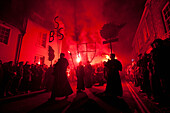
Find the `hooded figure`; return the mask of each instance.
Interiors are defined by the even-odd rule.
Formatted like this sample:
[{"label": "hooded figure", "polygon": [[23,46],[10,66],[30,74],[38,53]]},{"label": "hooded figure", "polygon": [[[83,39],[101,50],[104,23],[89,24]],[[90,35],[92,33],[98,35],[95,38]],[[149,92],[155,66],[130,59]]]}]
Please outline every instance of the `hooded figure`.
[{"label": "hooded figure", "polygon": [[105,64],[105,68],[106,67],[108,72],[107,73],[108,79],[107,79],[106,94],[108,94],[114,96],[122,96],[123,94],[122,88],[121,81],[119,73],[119,71],[122,71],[122,66],[121,62],[116,59],[115,58],[115,54],[111,54],[111,60],[110,60]]},{"label": "hooded figure", "polygon": [[77,91],[78,93],[82,91],[80,90],[85,90],[84,79],[85,74],[83,64],[82,66],[82,61],[81,63],[80,61],[79,66],[77,66],[76,74],[77,78]]},{"label": "hooded figure", "polygon": [[72,89],[67,78],[67,74],[66,73],[67,67],[69,64],[67,59],[63,57],[65,56],[64,53],[61,53],[60,55],[60,59],[58,61],[54,66],[53,74],[54,76],[54,80],[52,92],[51,97],[52,101],[53,99],[54,101],[55,97],[62,97],[66,96],[66,97],[71,94],[73,93]]}]

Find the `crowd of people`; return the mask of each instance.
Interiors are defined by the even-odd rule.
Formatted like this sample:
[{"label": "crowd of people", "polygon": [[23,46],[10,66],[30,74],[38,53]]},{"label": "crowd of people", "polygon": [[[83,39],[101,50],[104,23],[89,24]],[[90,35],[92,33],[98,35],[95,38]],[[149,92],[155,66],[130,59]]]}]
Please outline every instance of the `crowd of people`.
[{"label": "crowd of people", "polygon": [[[55,97],[63,97],[67,98],[69,95],[73,93],[73,91],[69,83],[66,71],[69,64],[67,59],[65,58],[65,54],[63,53],[61,53],[58,61],[55,65],[54,63],[53,72],[54,78],[54,82],[51,95],[51,98],[49,98],[49,101],[55,101]],[[104,65],[105,72],[107,72],[106,76],[107,82],[106,91],[105,89],[105,94],[109,96],[122,96],[123,92],[120,78],[119,71],[122,71],[122,65],[119,61],[115,59],[115,54],[111,54],[111,60],[108,60]],[[78,66],[75,68],[77,80],[77,93],[81,93],[86,88],[91,88],[94,83],[92,76],[94,75],[92,66],[88,60],[84,67],[81,61],[80,61]],[[103,77],[104,75],[104,70],[103,72]],[[99,67],[98,70],[99,72]]]},{"label": "crowd of people", "polygon": [[165,100],[167,100],[170,96],[170,81],[169,83],[170,77],[169,65],[170,63],[170,55],[168,51],[170,51],[170,40],[169,38],[164,40],[160,39],[155,39],[151,45],[152,49],[150,53],[148,55],[147,53],[138,55],[138,59],[135,63],[134,61],[131,66],[128,66],[127,71],[127,75],[129,80],[133,82],[135,85],[136,86],[140,86],[141,92],[146,93],[148,98],[160,103]]},{"label": "crowd of people", "polygon": [[[44,89],[48,91],[52,91],[50,100],[55,100],[55,97],[60,97],[67,96],[73,93],[72,89],[69,82],[68,75],[67,70],[68,72],[68,65],[69,65],[68,61],[65,57],[65,53],[60,53],[60,57],[56,63],[52,66],[48,67],[47,65],[31,64],[30,66],[29,62],[23,63],[25,62],[20,62],[17,64],[13,64],[13,62],[11,61],[3,63],[0,60],[0,98],[11,96],[19,94],[22,94],[39,90]],[[81,61],[75,70],[74,68],[75,74],[71,71],[69,72],[70,76],[76,76],[77,84],[77,93],[79,93],[86,88],[91,88],[95,83],[99,83],[99,85],[102,85],[108,81],[106,89],[107,94],[115,94],[121,96],[122,96],[122,88],[119,73],[122,69],[122,65],[121,64],[118,60],[114,59],[114,54],[112,54],[111,59],[112,60],[109,60],[103,64],[95,67],[91,65],[89,61],[88,61],[84,66]],[[117,85],[121,86],[117,88]],[[118,91],[118,94],[114,93]]]},{"label": "crowd of people", "polygon": [[[61,72],[62,69],[58,70],[56,70],[56,66],[58,62],[52,66],[48,67],[47,65],[31,64],[30,66],[29,62],[20,62],[17,64],[15,64],[11,61],[3,63],[0,60],[0,98],[17,95],[40,90],[45,89],[48,91],[52,91],[53,87],[53,81],[57,84],[61,83],[60,82],[55,80],[56,72],[56,71]],[[75,69],[70,69],[70,71],[66,70],[66,77],[71,81],[78,81],[79,86],[77,86],[80,92],[80,87],[84,87],[81,89],[90,88],[96,83],[99,83],[99,85],[104,85],[102,84],[106,83],[106,79],[104,77],[104,66],[103,64],[92,66],[88,60],[87,62],[84,66],[80,61],[79,67],[78,65],[75,71]],[[65,76],[63,73],[59,75]],[[62,83],[65,79],[67,78],[61,80]],[[80,69],[78,68],[81,67]]]},{"label": "crowd of people", "polygon": [[[24,65],[24,62],[20,62],[17,64],[13,65],[13,62],[11,61],[3,63],[0,60],[0,98],[7,96],[15,95],[23,93],[26,93],[43,89],[47,89],[48,91],[52,91],[52,95],[51,98],[53,99],[57,96],[68,96],[73,92],[68,81],[68,77],[67,68],[69,64],[66,58],[64,58],[65,54],[61,53],[60,58],[57,63],[52,66],[48,67],[47,65],[29,64],[27,61]],[[148,55],[147,53],[138,55],[138,60],[133,62],[127,69],[127,73],[128,79],[134,83],[136,87],[140,86],[141,92],[146,93],[148,98],[158,102],[160,102],[170,96],[170,73],[169,69],[170,59],[170,55],[168,52],[170,49],[170,39],[164,39],[166,40],[159,39],[155,39],[151,45],[152,49]],[[111,59],[104,63],[103,66],[98,66],[95,71],[92,65],[88,61],[84,66],[81,61],[75,70],[69,72],[71,76],[76,76],[77,80],[77,92],[80,92],[86,88],[91,88],[97,81],[102,86],[107,80],[106,92],[112,93],[117,95],[122,96],[122,89],[120,77],[119,73],[122,69],[121,63],[114,58],[114,54],[112,54]],[[120,86],[119,88],[112,86]],[[118,94],[114,93],[117,92]]]},{"label": "crowd of people", "polygon": [[86,88],[90,88],[93,85],[100,86],[104,85],[105,82],[106,84],[106,80],[104,72],[104,66],[106,62],[103,63],[103,62],[93,65],[92,66],[88,60],[85,64],[85,66],[81,61],[76,68],[77,69],[73,68],[69,69],[69,78],[72,82],[73,81],[77,80],[78,70],[79,67],[82,67],[83,69],[81,73],[84,73],[81,75],[84,75],[84,85]]},{"label": "crowd of people", "polygon": [[47,65],[31,64],[31,66],[27,61],[24,65],[24,62],[20,62],[17,64],[13,65],[13,62],[11,61],[3,63],[0,60],[0,98],[21,94],[35,91],[40,90],[45,88],[52,89],[50,85],[49,85],[53,76],[48,76],[52,71],[52,67],[48,67]]}]

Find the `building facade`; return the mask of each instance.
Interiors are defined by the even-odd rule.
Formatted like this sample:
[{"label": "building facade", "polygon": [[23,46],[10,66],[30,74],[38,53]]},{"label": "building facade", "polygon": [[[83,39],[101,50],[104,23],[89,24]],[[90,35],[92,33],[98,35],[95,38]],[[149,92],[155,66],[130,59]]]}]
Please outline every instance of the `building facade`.
[{"label": "building facade", "polygon": [[134,37],[132,45],[133,49],[133,56],[136,58],[139,54],[148,53],[150,52],[151,48],[151,46],[150,46],[153,41],[158,38],[163,39],[170,38],[170,4],[169,0],[147,0],[145,4],[145,7],[140,21]]},{"label": "building facade", "polygon": [[13,26],[5,22],[0,20],[0,61],[1,59],[4,64],[4,62],[15,61],[17,51],[18,39],[20,38],[20,34],[21,34],[20,30]]},{"label": "building facade", "polygon": [[33,19],[28,19],[26,31],[25,35],[23,37],[21,48],[20,54],[19,61],[27,61],[31,64],[47,64],[49,66],[51,63],[52,62],[48,60],[49,56],[49,46],[51,46],[53,48],[55,57],[53,61],[57,61],[59,57],[59,55],[61,48],[61,42],[55,38],[54,37],[54,41],[50,42],[49,43],[49,38],[50,30],[46,28],[41,25],[36,23]]},{"label": "building facade", "polygon": [[[62,41],[57,39],[55,34],[54,39],[52,42],[49,42],[49,35],[51,30],[54,30],[54,23],[51,23],[45,20],[45,19],[35,12],[33,12],[27,19],[26,23],[25,31],[23,31],[19,28],[16,26],[15,28],[15,23],[13,24],[9,23],[11,22],[7,20],[9,19],[0,18],[0,51],[1,49],[0,59],[3,63],[7,62],[12,61],[15,63],[22,61],[26,62],[27,60],[29,63],[30,64],[37,64],[35,63],[41,64],[45,64],[49,66],[50,66],[51,62],[51,61],[47,60],[49,59],[49,46],[51,46],[54,51],[54,55],[55,55],[53,62],[53,63],[58,60],[59,56],[60,52],[61,54]],[[65,26],[60,23],[62,23],[61,21],[59,22],[62,27],[64,27]]]}]

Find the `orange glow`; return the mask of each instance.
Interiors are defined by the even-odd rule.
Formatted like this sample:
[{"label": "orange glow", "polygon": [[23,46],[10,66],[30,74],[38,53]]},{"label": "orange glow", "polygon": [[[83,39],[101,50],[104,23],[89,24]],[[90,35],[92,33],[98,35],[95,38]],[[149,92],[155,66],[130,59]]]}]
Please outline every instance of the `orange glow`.
[{"label": "orange glow", "polygon": [[40,61],[38,63],[40,66]]},{"label": "orange glow", "polygon": [[70,54],[70,51],[67,52]]},{"label": "orange glow", "polygon": [[[105,55],[105,57],[102,61],[104,62],[105,60],[107,63],[108,60],[112,60],[111,59],[109,55]],[[119,59],[116,57],[115,55],[115,59]]]},{"label": "orange glow", "polygon": [[67,74],[67,77],[70,77],[70,68],[67,68],[67,72],[66,70]]},{"label": "orange glow", "polygon": [[76,60],[78,64],[81,60],[80,52],[77,56],[77,59]]},{"label": "orange glow", "polygon": [[102,62],[106,62],[109,61],[105,59],[103,60],[102,61]]},{"label": "orange glow", "polygon": [[105,61],[106,62],[111,59],[109,55],[105,55],[105,58],[101,61],[104,62]]},{"label": "orange glow", "polygon": [[111,59],[109,55],[105,55],[107,60],[109,59],[110,60]]}]

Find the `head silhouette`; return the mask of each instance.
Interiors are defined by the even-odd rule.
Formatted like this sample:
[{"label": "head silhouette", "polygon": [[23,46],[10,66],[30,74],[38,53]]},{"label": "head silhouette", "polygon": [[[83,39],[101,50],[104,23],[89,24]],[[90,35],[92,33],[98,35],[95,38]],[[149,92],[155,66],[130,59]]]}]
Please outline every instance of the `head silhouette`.
[{"label": "head silhouette", "polygon": [[112,60],[115,59],[115,54],[111,54],[110,57]]},{"label": "head silhouette", "polygon": [[64,52],[63,54],[62,52],[60,55],[60,58],[64,58],[65,56]]}]

